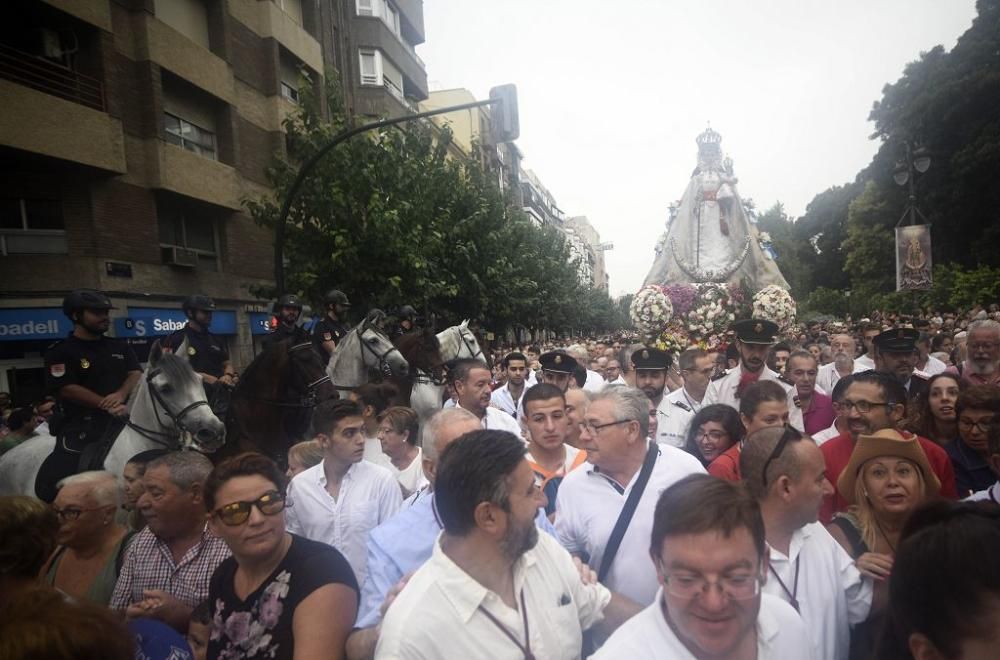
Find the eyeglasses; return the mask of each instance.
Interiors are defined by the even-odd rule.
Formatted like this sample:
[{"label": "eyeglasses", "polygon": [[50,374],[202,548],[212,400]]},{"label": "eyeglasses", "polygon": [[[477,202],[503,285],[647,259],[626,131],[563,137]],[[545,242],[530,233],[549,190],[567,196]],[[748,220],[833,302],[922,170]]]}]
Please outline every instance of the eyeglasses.
[{"label": "eyeglasses", "polygon": [[972,429],[976,429],[983,433],[988,433],[990,425],[994,424],[994,418],[975,420],[962,419],[960,418],[958,422],[959,428],[964,431],[971,431]]},{"label": "eyeglasses", "polygon": [[276,490],[266,493],[256,500],[248,502],[244,501],[230,503],[219,508],[215,511],[215,515],[227,526],[239,526],[246,522],[250,515],[252,507],[256,507],[261,513],[267,516],[276,515],[286,508],[285,496]]},{"label": "eyeglasses", "polygon": [[995,342],[980,342],[967,344],[970,351],[988,351],[997,348],[998,344]]},{"label": "eyeglasses", "polygon": [[801,440],[802,435],[798,430],[791,426],[786,425],[785,430],[769,457],[765,463],[762,472],[762,484],[765,488],[768,484],[767,473],[768,469],[772,462],[779,458],[782,453],[789,442]]},{"label": "eyeglasses", "polygon": [[78,519],[82,513],[100,510],[111,507],[107,506],[89,508],[83,508],[69,507],[62,509],[52,505],[51,509],[60,520],[69,521],[74,521]]},{"label": "eyeglasses", "polygon": [[579,425],[580,429],[587,432],[592,435],[596,435],[598,431],[604,428],[615,425],[626,423],[633,421],[628,419],[624,420],[619,420],[601,424],[595,424],[585,421],[580,422]]},{"label": "eyeglasses", "polygon": [[837,405],[839,409],[849,414],[852,408],[856,408],[859,413],[865,414],[871,411],[873,407],[885,406],[890,407],[894,406],[896,404],[890,401],[884,402],[871,402],[864,400],[853,401],[846,399],[844,399]]},{"label": "eyeglasses", "polygon": [[729,437],[729,435],[726,431],[718,430],[709,430],[711,431],[703,432],[699,431],[696,436],[696,440],[701,440],[707,437],[714,441],[720,441]]},{"label": "eyeglasses", "polygon": [[681,370],[681,374],[690,373],[698,373],[704,376],[709,377],[715,373],[716,369],[714,366],[699,370],[693,369],[689,369]]},{"label": "eyeglasses", "polygon": [[667,592],[674,597],[689,600],[706,594],[709,588],[718,588],[724,596],[731,600],[746,600],[757,596],[760,592],[760,576],[756,574],[742,574],[723,576],[713,582],[702,576],[683,573],[669,575],[664,573],[664,583]]}]

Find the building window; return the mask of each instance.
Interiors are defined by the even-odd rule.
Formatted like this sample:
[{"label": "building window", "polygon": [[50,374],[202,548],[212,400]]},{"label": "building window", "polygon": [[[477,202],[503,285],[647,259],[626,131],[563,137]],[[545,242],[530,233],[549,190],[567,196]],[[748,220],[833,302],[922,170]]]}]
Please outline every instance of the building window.
[{"label": "building window", "polygon": [[217,223],[211,214],[193,205],[187,206],[161,203],[157,207],[161,250],[165,262],[215,271],[219,270]]},{"label": "building window", "polygon": [[395,97],[401,101],[406,102],[403,90],[403,75],[379,50],[371,49],[363,49],[358,52],[361,71],[361,85],[383,86]]},{"label": "building window", "polygon": [[295,104],[299,104],[299,91],[293,86],[283,81],[280,83],[281,89],[281,96],[287,100]]},{"label": "building window", "polygon": [[182,147],[199,155],[217,160],[215,133],[199,127],[181,118],[169,113],[164,113],[165,119],[166,138],[168,142]]},{"label": "building window", "polygon": [[15,254],[66,254],[68,250],[61,202],[54,200],[36,200],[17,198],[0,198],[0,253],[4,256]]},{"label": "building window", "polygon": [[380,18],[397,37],[401,36],[399,12],[397,8],[388,0],[356,0],[357,15],[362,16],[367,16]]}]

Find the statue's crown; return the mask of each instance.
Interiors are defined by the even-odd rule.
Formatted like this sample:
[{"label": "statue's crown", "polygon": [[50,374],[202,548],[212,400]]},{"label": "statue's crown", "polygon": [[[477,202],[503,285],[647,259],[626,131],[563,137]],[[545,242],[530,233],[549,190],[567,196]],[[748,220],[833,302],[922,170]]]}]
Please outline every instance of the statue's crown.
[{"label": "statue's crown", "polygon": [[722,139],[721,135],[710,127],[708,127],[705,131],[696,138],[696,141],[699,146],[706,145],[716,145],[720,143]]}]

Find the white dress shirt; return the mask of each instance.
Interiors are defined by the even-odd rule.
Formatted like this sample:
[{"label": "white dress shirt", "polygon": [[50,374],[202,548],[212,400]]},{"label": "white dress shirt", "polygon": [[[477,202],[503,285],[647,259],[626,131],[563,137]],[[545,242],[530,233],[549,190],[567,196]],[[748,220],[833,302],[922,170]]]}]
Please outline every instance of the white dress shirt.
[{"label": "white dress shirt", "polygon": [[[660,605],[663,596],[662,587],[657,593],[655,602],[620,626],[591,659],[596,660],[696,660],[696,656],[682,643],[666,620]],[[810,660],[813,656],[812,646],[804,623],[792,607],[780,599],[762,593],[757,619],[757,660]]]},{"label": "white dress shirt", "polygon": [[589,392],[599,392],[605,387],[606,383],[604,379],[601,375],[594,371],[587,369],[587,377],[584,385],[582,389]]},{"label": "white dress shirt", "polygon": [[412,577],[388,610],[382,624],[375,655],[376,660],[460,658],[464,660],[523,660],[525,654],[481,610],[486,609],[523,645],[525,638],[525,627],[519,599],[523,593],[531,653],[538,659],[567,660],[579,658],[583,631],[601,620],[612,595],[600,584],[584,585],[570,555],[547,534],[539,534],[538,543],[515,562],[513,569],[514,592],[519,601],[517,610],[507,606],[498,595],[480,584],[457,565],[440,548],[440,537],[434,545],[432,556]]},{"label": "white dress shirt", "polygon": [[831,426],[811,436],[815,443],[819,446],[832,439],[842,434],[841,430],[836,428],[836,419]]},{"label": "white dress shirt", "polygon": [[505,384],[491,393],[491,406],[504,412],[516,419],[524,394],[529,387],[525,384],[518,399],[514,400],[509,390],[509,384]]},{"label": "white dress shirt", "polygon": [[344,476],[336,499],[328,492],[324,468],[325,460],[293,477],[288,489],[288,498],[291,505],[285,510],[287,531],[333,546],[343,554],[353,569],[359,585],[365,583],[367,555],[366,548],[370,531],[388,519],[402,506],[401,489],[393,474],[386,469],[363,460],[352,465]]},{"label": "white dress shirt", "polygon": [[428,482],[424,473],[422,463],[422,449],[418,447],[416,456],[408,467],[400,471],[397,471],[395,475],[397,481],[400,485],[404,498],[408,497],[413,493],[426,486]]},{"label": "white dress shirt", "polygon": [[512,416],[502,411],[492,407],[487,407],[485,416],[481,419],[481,424],[484,429],[509,431],[520,439],[523,439],[520,425]]},{"label": "white dress shirt", "polygon": [[[791,602],[775,575],[794,594],[800,605],[799,612],[814,644],[814,656],[819,660],[847,660],[850,648],[850,627],[867,619],[871,607],[873,588],[871,580],[862,577],[852,559],[819,522],[804,526],[794,533],[791,539],[788,556],[770,547],[770,570],[762,591]],[[796,561],[799,569],[798,586],[795,586]]]},{"label": "white dress shirt", "polygon": [[1000,505],[1000,479],[996,483],[986,489],[978,491],[963,499],[963,501],[991,501],[999,505]]},{"label": "white dress shirt", "polygon": [[[595,571],[599,568],[605,547],[628,495],[638,478],[638,470],[624,490],[620,491],[621,486],[602,473],[592,463],[588,462],[567,475],[560,486],[556,502],[555,526],[560,543],[573,554],[589,556],[589,564]],[[656,571],[648,552],[655,506],[662,491],[685,476],[706,472],[700,462],[688,453],[668,445],[659,445],[659,454],[645,489],[604,582],[611,590],[622,594],[642,605],[653,603],[657,587]]]},{"label": "white dress shirt", "polygon": [[874,370],[875,368],[874,362],[872,357],[866,353],[854,360],[854,373],[858,373],[863,371]]},{"label": "white dress shirt", "polygon": [[[703,406],[717,403],[721,403],[729,405],[738,411],[740,406],[739,398],[735,395],[742,373],[742,364],[728,371],[725,376],[710,382],[702,402]],[[795,388],[780,380],[777,373],[764,366],[759,377],[760,381],[768,380],[776,382],[784,388],[786,392],[789,415],[789,424],[800,431],[804,431],[804,423],[801,411],[795,403]]]},{"label": "white dress shirt", "polygon": [[627,385],[627,383],[621,374],[616,379],[606,382],[606,386],[617,385]]},{"label": "white dress shirt", "polygon": [[929,355],[926,363],[923,368],[918,370],[930,377],[943,372],[947,369],[947,365],[939,359]]},{"label": "white dress shirt", "polygon": [[657,442],[680,448],[684,447],[688,430],[692,419],[697,412],[701,408],[701,404],[688,394],[683,386],[663,397],[657,409],[658,422],[657,427]]}]

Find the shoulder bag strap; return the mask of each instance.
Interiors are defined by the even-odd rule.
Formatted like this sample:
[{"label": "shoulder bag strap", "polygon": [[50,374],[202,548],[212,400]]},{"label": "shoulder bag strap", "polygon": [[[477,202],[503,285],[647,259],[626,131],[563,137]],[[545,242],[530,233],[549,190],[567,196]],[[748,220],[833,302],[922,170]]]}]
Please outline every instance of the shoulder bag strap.
[{"label": "shoulder bag strap", "polygon": [[648,482],[659,452],[659,449],[656,442],[651,441],[637,480],[620,513],[604,551],[598,573],[598,581],[603,582],[610,568]]}]

